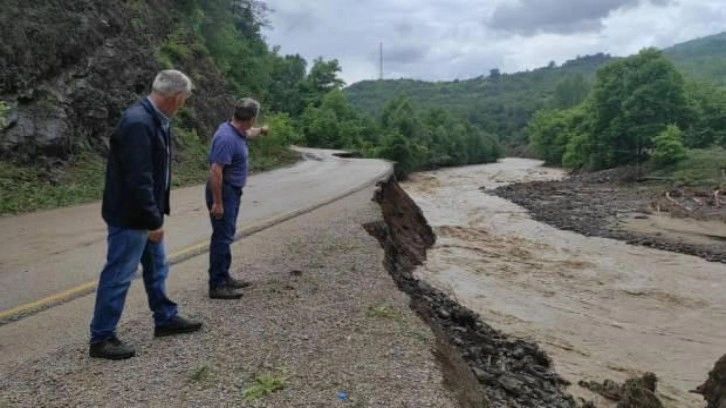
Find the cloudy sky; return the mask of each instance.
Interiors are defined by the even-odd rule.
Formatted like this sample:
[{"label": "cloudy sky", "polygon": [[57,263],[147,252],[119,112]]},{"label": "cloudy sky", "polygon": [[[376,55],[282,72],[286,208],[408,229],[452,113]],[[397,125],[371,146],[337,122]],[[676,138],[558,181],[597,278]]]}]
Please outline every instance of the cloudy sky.
[{"label": "cloudy sky", "polygon": [[578,55],[606,52],[615,55],[627,55],[647,46],[665,47],[697,37],[726,31],[726,0],[265,0],[274,11],[270,16],[271,28],[264,33],[271,44],[280,45],[283,53],[298,53],[310,60],[320,55],[327,59],[338,58],[343,68],[343,77],[349,83],[378,77],[379,43],[384,46],[384,74],[386,78],[413,78],[431,80],[446,80],[475,77],[487,73],[493,68],[511,72],[543,66],[554,60],[559,64]]}]

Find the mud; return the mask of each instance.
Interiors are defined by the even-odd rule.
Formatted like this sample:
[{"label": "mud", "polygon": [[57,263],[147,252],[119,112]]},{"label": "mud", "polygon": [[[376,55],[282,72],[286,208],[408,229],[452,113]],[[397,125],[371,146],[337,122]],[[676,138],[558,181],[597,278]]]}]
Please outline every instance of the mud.
[{"label": "mud", "polygon": [[392,179],[380,185],[374,199],[380,204],[385,221],[365,225],[366,230],[379,240],[386,253],[385,266],[400,289],[411,297],[411,306],[432,328],[441,341],[437,352],[450,384],[464,407],[576,407],[575,399],[564,391],[568,383],[553,371],[551,359],[538,345],[532,342],[508,336],[483,322],[480,316],[457,302],[448,295],[413,276],[414,269],[425,261],[427,249],[434,245],[436,237],[420,209],[395,181]]},{"label": "mud", "polygon": [[[677,205],[665,199],[663,186],[645,186],[629,183],[621,183],[615,178],[595,175],[573,177],[559,181],[536,181],[503,186],[486,192],[509,200],[529,210],[534,219],[562,229],[577,232],[586,236],[604,237],[621,240],[631,244],[697,256],[709,261],[726,263],[726,224],[722,223],[723,210],[713,209],[707,194],[699,191],[684,192],[677,190],[671,192]],[[683,219],[683,217],[694,215],[692,219]],[[691,214],[680,206],[692,210]]]},{"label": "mud", "polygon": [[694,392],[702,395],[708,404],[706,408],[726,408],[726,354],[717,361],[712,370],[711,370],[705,383],[699,386]]},{"label": "mud", "polygon": [[656,375],[652,373],[647,373],[640,377],[630,378],[622,385],[610,380],[605,380],[602,384],[591,380],[590,382],[580,381],[581,386],[601,395],[610,400],[618,403],[617,408],[662,408],[663,404],[656,395],[657,381]]}]

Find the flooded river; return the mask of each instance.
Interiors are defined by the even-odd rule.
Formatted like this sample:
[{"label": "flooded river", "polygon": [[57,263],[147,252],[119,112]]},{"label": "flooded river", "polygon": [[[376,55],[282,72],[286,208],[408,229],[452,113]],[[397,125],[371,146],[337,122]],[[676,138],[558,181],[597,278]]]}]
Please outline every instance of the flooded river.
[{"label": "flooded river", "polygon": [[[429,253],[427,263],[417,271],[418,276],[447,292],[464,305],[481,314],[484,320],[500,330],[538,342],[553,358],[557,372],[575,384],[580,380],[621,380],[648,371],[658,374],[660,395],[667,407],[704,407],[700,396],[687,392],[703,382],[716,360],[726,352],[726,265],[706,262],[700,258],[628,245],[620,241],[587,237],[571,232],[559,230],[531,219],[526,210],[506,200],[487,194],[486,190],[513,182],[556,179],[563,176],[562,171],[540,167],[540,162],[526,159],[505,159],[496,164],[449,169],[418,174],[403,186],[420,206],[437,235],[437,244]],[[570,390],[574,395],[595,400],[599,407],[608,407],[607,402],[574,385]]]}]

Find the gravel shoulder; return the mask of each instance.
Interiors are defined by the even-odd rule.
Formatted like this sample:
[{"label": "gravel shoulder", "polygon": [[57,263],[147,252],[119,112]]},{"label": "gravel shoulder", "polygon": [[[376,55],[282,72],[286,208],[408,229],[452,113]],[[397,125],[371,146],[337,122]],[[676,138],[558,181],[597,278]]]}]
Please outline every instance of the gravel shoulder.
[{"label": "gravel shoulder", "polygon": [[[133,297],[119,331],[120,337],[137,345],[138,357],[120,363],[88,359],[85,339],[78,335],[58,350],[47,350],[21,363],[4,365],[0,374],[0,407],[52,406],[57,407],[188,407],[224,406],[287,407],[336,406],[338,392],[345,389],[350,395],[349,405],[361,407],[457,407],[452,394],[444,388],[441,371],[431,351],[435,346],[435,335],[408,307],[409,297],[399,291],[382,264],[384,255],[379,245],[360,225],[381,220],[379,207],[371,201],[372,188],[242,240],[233,247],[236,275],[255,282],[241,301],[212,301],[206,298],[205,277],[206,257],[202,256],[173,267],[170,282],[172,298],[179,302],[183,312],[206,322],[202,333],[163,339],[153,339],[150,319],[140,296]],[[244,394],[267,376],[268,383],[280,381],[283,388],[253,401]],[[278,387],[265,385],[256,388],[273,389]]]}]

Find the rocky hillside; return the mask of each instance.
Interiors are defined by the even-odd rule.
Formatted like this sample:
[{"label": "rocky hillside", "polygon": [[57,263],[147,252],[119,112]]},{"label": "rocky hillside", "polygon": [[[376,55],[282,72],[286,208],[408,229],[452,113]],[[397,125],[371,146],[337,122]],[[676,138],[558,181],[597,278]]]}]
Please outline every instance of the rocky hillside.
[{"label": "rocky hillside", "polygon": [[[0,45],[0,99],[3,103],[0,107],[0,155],[4,158],[12,157],[23,163],[42,157],[65,159],[82,150],[104,151],[110,131],[127,105],[149,90],[154,75],[162,66],[159,56],[160,48],[183,17],[174,0],[140,0],[117,2],[94,0],[59,1],[45,0],[28,1],[5,0],[0,18],[0,37],[4,39]],[[209,124],[214,124],[225,116],[232,96],[225,95],[225,82],[211,60],[200,55],[189,55],[178,60],[176,66],[192,76],[197,88],[190,102],[192,115],[185,115],[186,124],[204,134],[210,133]]]}]

